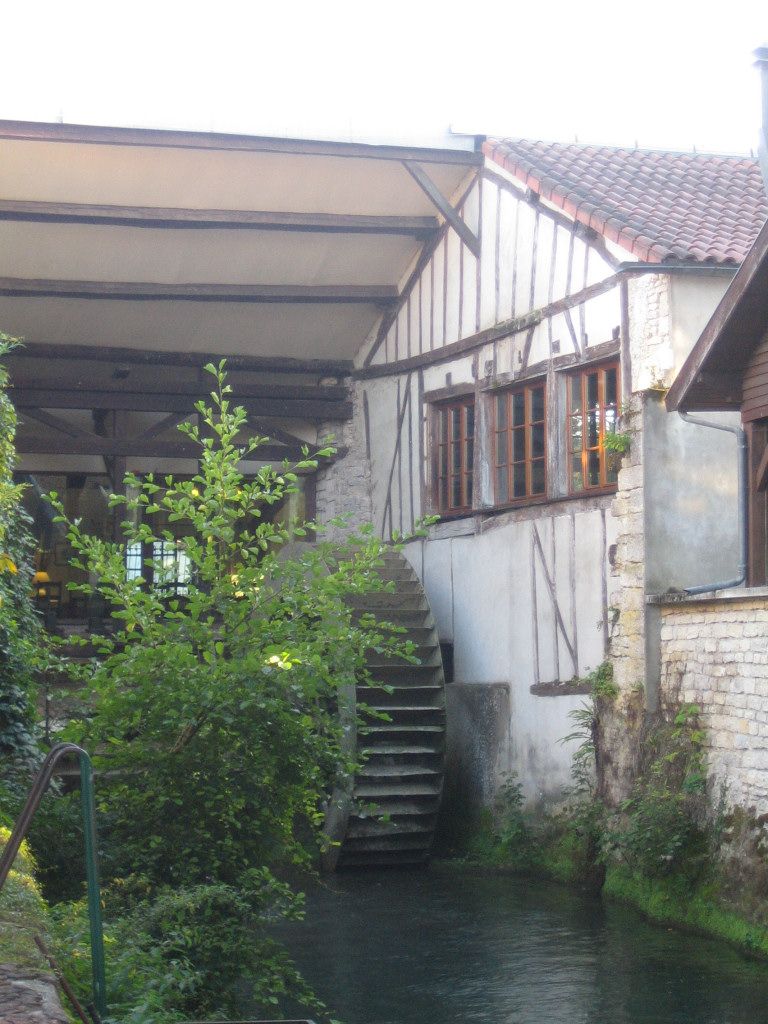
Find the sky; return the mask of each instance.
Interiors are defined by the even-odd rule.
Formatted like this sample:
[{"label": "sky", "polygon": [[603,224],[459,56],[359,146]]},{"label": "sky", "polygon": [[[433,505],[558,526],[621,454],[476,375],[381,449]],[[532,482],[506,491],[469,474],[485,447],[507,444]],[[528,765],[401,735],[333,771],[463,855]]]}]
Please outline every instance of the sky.
[{"label": "sky", "polygon": [[4,8],[0,118],[205,130],[344,140],[439,144],[449,131],[673,149],[744,153],[756,148],[760,122],[760,87],[751,52],[768,41],[768,0],[634,0],[538,0],[430,0],[284,1],[114,0],[24,0]]}]

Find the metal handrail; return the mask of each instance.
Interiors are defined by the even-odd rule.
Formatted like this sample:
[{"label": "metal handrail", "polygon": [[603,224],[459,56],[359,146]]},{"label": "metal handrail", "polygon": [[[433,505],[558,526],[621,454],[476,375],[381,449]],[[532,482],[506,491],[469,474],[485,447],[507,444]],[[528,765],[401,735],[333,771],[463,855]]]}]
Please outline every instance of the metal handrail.
[{"label": "metal handrail", "polygon": [[36,776],[26,801],[0,858],[0,887],[1,891],[41,801],[54,775],[57,764],[64,756],[76,754],[79,759],[81,799],[84,830],[88,912],[89,916],[92,969],[93,1006],[101,1017],[107,1014],[103,933],[98,869],[96,825],[93,790],[93,773],[90,757],[85,750],[73,743],[59,743],[51,748]]}]

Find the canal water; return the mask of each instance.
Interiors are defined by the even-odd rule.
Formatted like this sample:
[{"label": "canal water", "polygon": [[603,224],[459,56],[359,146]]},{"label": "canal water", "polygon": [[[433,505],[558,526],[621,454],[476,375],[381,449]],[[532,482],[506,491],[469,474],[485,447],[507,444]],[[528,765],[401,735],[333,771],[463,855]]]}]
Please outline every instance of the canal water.
[{"label": "canal water", "polygon": [[722,944],[652,926],[633,911],[547,883],[505,876],[474,876],[452,871],[350,873],[335,875],[307,893],[307,921],[284,926],[280,933],[308,981],[343,1024],[764,1024],[768,1024],[768,965],[750,961]]}]

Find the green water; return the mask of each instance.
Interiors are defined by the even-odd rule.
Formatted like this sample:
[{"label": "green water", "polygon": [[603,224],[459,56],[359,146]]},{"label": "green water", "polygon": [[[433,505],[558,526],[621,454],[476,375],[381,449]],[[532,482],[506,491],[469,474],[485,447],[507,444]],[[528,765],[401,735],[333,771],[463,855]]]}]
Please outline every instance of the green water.
[{"label": "green water", "polygon": [[768,1024],[768,965],[753,962],[721,944],[651,926],[633,911],[577,894],[553,884],[507,877],[476,877],[457,873],[388,871],[337,875],[308,894],[306,922],[286,927],[280,933],[309,981],[344,1024],[689,1024]]}]

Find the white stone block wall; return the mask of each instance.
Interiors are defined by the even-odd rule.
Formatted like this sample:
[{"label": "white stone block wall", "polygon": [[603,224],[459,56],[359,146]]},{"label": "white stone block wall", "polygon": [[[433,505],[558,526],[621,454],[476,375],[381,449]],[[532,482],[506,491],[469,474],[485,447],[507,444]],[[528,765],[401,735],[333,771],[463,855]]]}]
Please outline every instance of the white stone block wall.
[{"label": "white stone block wall", "polygon": [[[316,485],[316,513],[318,522],[325,523],[338,516],[348,515],[350,524],[357,527],[371,521],[372,516],[370,463],[366,451],[364,416],[362,406],[362,392],[359,385],[352,385],[353,417],[348,422],[323,424],[318,430],[318,443],[333,434],[334,447],[346,449],[346,454],[327,468],[318,470]],[[336,536],[340,531],[331,529],[327,536]]]},{"label": "white stone block wall", "polygon": [[612,510],[618,524],[618,535],[613,567],[610,603],[614,620],[611,638],[610,653],[616,683],[622,691],[628,692],[645,681],[645,536],[643,430],[643,392],[661,385],[671,364],[671,321],[669,276],[661,274],[644,274],[630,279],[628,291],[629,332],[631,371],[631,394],[622,396],[623,413],[621,429],[631,434],[631,447],[618,475],[618,488]]},{"label": "white stone block wall", "polygon": [[715,800],[723,791],[727,807],[742,806],[759,815],[768,813],[768,595],[748,597],[746,591],[744,597],[736,600],[692,600],[661,606],[661,700],[670,704],[679,702],[698,705],[701,709]]}]

